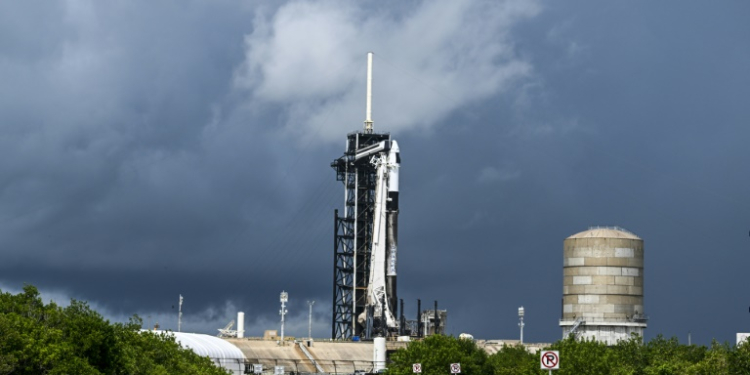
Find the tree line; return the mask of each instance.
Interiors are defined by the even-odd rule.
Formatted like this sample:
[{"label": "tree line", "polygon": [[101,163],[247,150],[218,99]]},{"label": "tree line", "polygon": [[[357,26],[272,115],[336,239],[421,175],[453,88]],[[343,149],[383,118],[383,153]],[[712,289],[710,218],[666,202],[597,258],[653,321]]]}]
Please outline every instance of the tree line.
[{"label": "tree line", "polygon": [[[708,347],[680,344],[675,337],[668,339],[660,335],[645,344],[640,337],[634,336],[611,347],[596,341],[580,341],[571,337],[557,342],[544,349],[560,351],[560,369],[553,371],[553,375],[723,375],[750,374],[750,344],[745,343],[735,346],[715,341]],[[396,351],[391,357],[387,373],[395,375],[413,375],[412,364],[421,363],[422,375],[450,374],[450,363],[460,363],[461,375],[483,374],[508,375],[547,375],[549,371],[540,369],[540,352],[531,353],[522,345],[505,345],[495,354],[488,354],[472,340],[455,338],[451,336],[434,335],[417,342],[411,342],[407,348]]]},{"label": "tree line", "polygon": [[[52,302],[44,304],[36,287],[26,285],[20,294],[0,293],[0,375],[56,374],[108,375],[131,374],[228,374],[210,360],[180,346],[171,335],[141,330],[142,320],[135,315],[126,323],[111,323],[82,301],[72,300],[69,306],[61,307]],[[660,335],[645,344],[636,335],[611,347],[595,341],[581,341],[569,338],[556,342],[544,350],[557,350],[560,354],[560,367],[553,375],[677,375],[725,375],[750,374],[750,344],[731,345],[714,341],[710,346],[683,345],[675,337],[668,339]],[[540,369],[539,353],[531,353],[522,345],[507,345],[494,354],[488,354],[473,341],[442,335],[434,335],[415,342],[391,355],[387,373],[397,375],[413,375],[412,364],[421,363],[422,375],[449,374],[450,363],[461,363],[461,374],[536,375],[549,373]]]},{"label": "tree line", "polygon": [[74,300],[64,308],[52,302],[44,304],[37,289],[27,284],[20,294],[0,293],[0,375],[11,374],[15,375],[66,374],[92,375],[147,374],[163,375],[174,374],[228,374],[215,366],[212,361],[180,346],[171,335],[141,330],[142,320],[135,315],[126,323],[111,323],[83,302]]}]

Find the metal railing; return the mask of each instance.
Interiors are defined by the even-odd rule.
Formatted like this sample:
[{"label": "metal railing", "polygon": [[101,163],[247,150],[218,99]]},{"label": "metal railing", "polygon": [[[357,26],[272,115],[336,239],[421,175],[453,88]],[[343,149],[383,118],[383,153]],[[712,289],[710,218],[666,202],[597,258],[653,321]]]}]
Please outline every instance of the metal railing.
[{"label": "metal railing", "polygon": [[244,373],[252,374],[254,365],[263,365],[261,374],[272,375],[277,366],[283,366],[284,374],[326,374],[337,375],[352,374],[356,372],[362,372],[369,373],[374,370],[374,361],[340,360],[320,360],[298,359],[260,358],[248,358],[243,360],[233,360],[232,366],[226,365],[220,367],[232,370],[236,368],[233,364],[235,363],[244,365]]},{"label": "metal railing", "polygon": [[616,323],[620,322],[639,323],[647,323],[648,319],[648,316],[641,314],[636,314],[631,317],[623,318],[610,318],[588,317],[585,316],[572,319],[560,319],[559,321],[560,323],[569,322],[575,322],[581,319],[591,323],[604,323],[611,322]]}]

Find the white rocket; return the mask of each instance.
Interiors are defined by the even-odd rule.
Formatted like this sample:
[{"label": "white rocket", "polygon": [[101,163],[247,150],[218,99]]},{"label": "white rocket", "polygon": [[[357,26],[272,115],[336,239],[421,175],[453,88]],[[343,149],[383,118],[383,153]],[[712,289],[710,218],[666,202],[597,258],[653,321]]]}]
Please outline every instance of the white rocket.
[{"label": "white rocket", "polygon": [[396,306],[397,300],[397,266],[398,234],[399,193],[399,181],[400,153],[397,141],[392,141],[390,150],[388,156],[388,194],[386,206],[386,221],[387,225],[386,240],[386,259],[387,263],[386,274],[386,293],[389,299],[388,303],[392,310]]},{"label": "white rocket", "polygon": [[[396,286],[397,276],[397,252],[399,176],[400,160],[399,148],[396,141],[384,141],[358,150],[354,159],[369,157],[376,170],[375,195],[373,211],[373,231],[370,258],[370,272],[367,290],[367,305],[374,307],[373,318],[378,319],[385,317],[385,326],[395,328],[398,324],[393,312],[397,302]],[[363,324],[366,316],[366,312],[357,318]]]}]

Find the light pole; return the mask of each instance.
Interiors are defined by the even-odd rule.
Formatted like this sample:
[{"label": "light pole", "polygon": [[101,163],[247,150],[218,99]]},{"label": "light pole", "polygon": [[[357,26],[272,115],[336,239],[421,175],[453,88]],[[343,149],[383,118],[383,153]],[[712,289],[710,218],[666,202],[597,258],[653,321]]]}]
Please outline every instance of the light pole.
[{"label": "light pole", "polygon": [[523,306],[522,306],[518,308],[518,313],[519,319],[520,321],[518,325],[520,328],[520,343],[523,344],[523,329],[525,324],[524,323],[524,316],[525,312]]},{"label": "light pole", "polygon": [[308,301],[309,308],[309,312],[308,331],[308,337],[311,342],[312,340],[311,330],[312,324],[312,309],[315,302],[316,301]]},{"label": "light pole", "polygon": [[284,291],[282,291],[280,295],[281,309],[279,313],[280,313],[281,317],[281,338],[280,345],[284,346],[284,318],[287,311],[285,308],[285,304],[288,300],[288,293]]},{"label": "light pole", "polygon": [[178,322],[178,327],[177,331],[181,333],[181,329],[182,311],[183,297],[180,293],[179,298],[179,303]]}]

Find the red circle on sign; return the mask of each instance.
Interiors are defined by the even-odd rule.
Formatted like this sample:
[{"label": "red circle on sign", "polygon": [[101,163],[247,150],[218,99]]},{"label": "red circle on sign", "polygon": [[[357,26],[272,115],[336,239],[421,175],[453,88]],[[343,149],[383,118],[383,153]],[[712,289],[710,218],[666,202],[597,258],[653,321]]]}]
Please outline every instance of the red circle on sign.
[{"label": "red circle on sign", "polygon": [[[542,365],[546,368],[552,368],[556,367],[559,361],[559,359],[556,353],[551,351],[549,352],[544,352],[542,356]],[[550,363],[544,363],[548,361]]]}]

